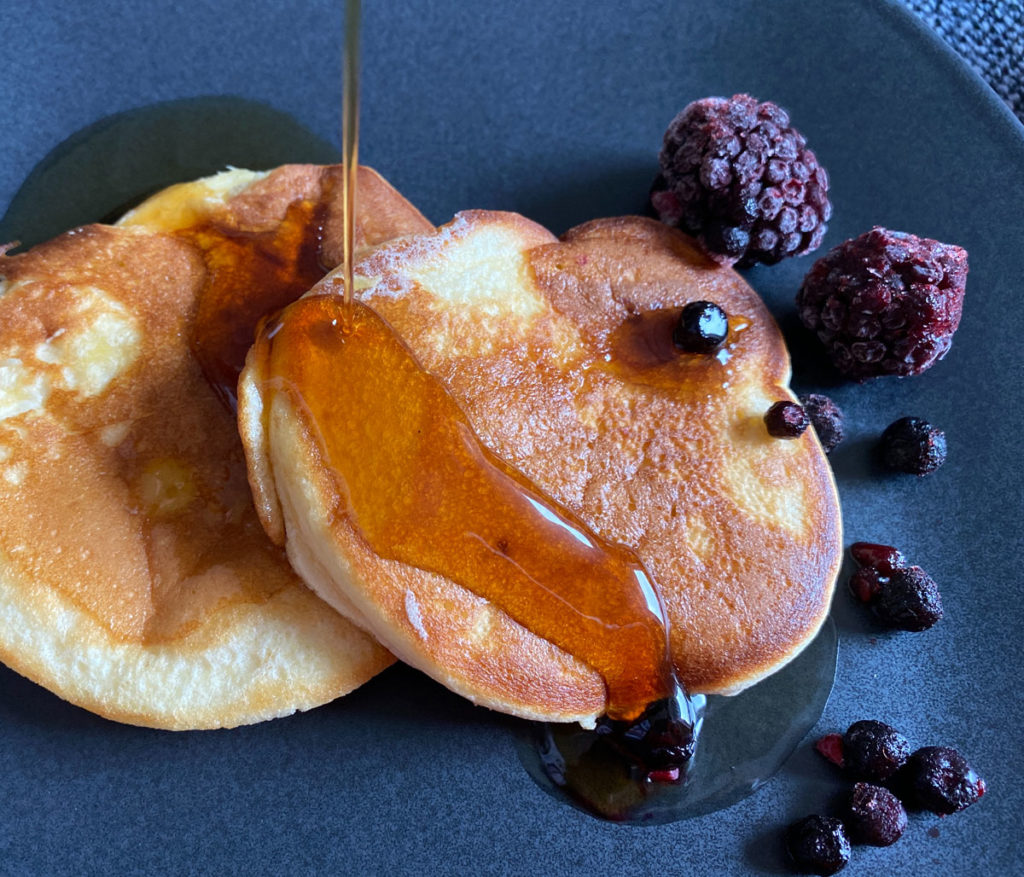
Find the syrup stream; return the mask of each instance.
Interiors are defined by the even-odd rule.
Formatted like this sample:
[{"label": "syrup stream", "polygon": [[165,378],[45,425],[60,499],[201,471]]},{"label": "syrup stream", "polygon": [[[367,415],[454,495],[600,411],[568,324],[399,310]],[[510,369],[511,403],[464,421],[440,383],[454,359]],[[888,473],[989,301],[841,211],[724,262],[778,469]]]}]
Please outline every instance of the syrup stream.
[{"label": "syrup stream", "polygon": [[346,333],[351,331],[353,318],[353,265],[355,204],[358,163],[359,83],[359,40],[360,34],[361,0],[346,0],[345,45],[343,64],[342,150],[343,170],[343,245],[344,307],[342,313],[342,328]]}]

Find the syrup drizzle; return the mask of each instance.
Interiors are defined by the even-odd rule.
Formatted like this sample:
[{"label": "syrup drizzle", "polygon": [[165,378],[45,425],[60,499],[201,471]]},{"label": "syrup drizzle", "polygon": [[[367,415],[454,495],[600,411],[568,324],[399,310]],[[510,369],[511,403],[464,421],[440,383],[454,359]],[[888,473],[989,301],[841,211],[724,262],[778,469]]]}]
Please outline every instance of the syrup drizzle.
[{"label": "syrup drizzle", "polygon": [[345,47],[343,65],[342,147],[343,169],[343,248],[344,306],[342,318],[343,330],[348,331],[352,328],[354,234],[356,189],[358,166],[359,114],[359,69],[361,0],[346,0]]},{"label": "syrup drizzle", "polygon": [[[668,657],[665,617],[656,590],[638,558],[625,547],[606,542],[483,445],[444,386],[420,366],[406,346],[372,309],[353,301],[350,331],[339,331],[344,304],[338,296],[322,295],[295,302],[261,334],[255,355],[263,359],[270,388],[288,393],[334,482],[335,515],[350,519],[375,554],[445,576],[495,604],[522,625],[598,670],[607,685],[609,722],[627,722],[640,716],[650,704],[676,695],[676,685]],[[337,392],[338,375],[344,376],[345,392]]]}]

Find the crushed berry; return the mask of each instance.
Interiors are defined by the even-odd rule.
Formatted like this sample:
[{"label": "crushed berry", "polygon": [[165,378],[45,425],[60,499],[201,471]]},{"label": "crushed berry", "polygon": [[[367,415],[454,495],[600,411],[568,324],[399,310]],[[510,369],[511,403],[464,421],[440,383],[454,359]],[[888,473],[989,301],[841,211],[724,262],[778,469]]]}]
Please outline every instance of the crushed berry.
[{"label": "crushed berry", "polygon": [[810,419],[802,407],[795,403],[788,401],[780,401],[773,404],[765,414],[764,419],[769,434],[778,438],[796,438],[803,434],[810,424]]},{"label": "crushed berry", "polygon": [[679,320],[673,331],[673,343],[678,349],[689,353],[708,354],[718,349],[726,339],[728,332],[728,322],[726,313],[716,304],[706,301],[695,301],[683,306]]},{"label": "crushed berry", "polygon": [[831,875],[842,869],[849,861],[851,853],[850,841],[841,820],[829,817],[811,815],[791,825],[786,834],[786,844],[787,850],[796,868],[803,873],[822,875]]},{"label": "crushed berry", "polygon": [[873,567],[881,574],[887,576],[891,575],[894,569],[907,567],[907,561],[900,551],[893,547],[874,543],[858,542],[851,545],[850,552],[856,562],[862,567]]},{"label": "crushed berry", "polygon": [[854,785],[848,807],[846,822],[852,839],[856,842],[876,846],[890,846],[900,838],[907,826],[908,817],[905,808],[896,795],[887,789],[876,785],[859,782]]},{"label": "crushed berry", "polygon": [[635,721],[610,719],[606,715],[597,720],[595,731],[601,739],[630,761],[642,767],[646,776],[655,781],[666,781],[674,769],[678,780],[678,770],[687,766],[694,753],[696,742],[693,726],[684,713],[681,692],[678,696],[666,698],[649,705]]},{"label": "crushed berry", "polygon": [[836,247],[813,265],[797,294],[797,305],[802,322],[825,344],[836,367],[846,376],[860,380],[881,375],[918,375],[946,355],[960,321],[968,267],[967,252],[957,246],[877,227]]},{"label": "crushed berry", "polygon": [[947,451],[947,445],[944,432],[921,418],[913,417],[904,417],[891,424],[882,434],[881,441],[882,456],[885,465],[891,469],[917,475],[925,475],[933,472],[945,462]]},{"label": "crushed berry", "polygon": [[760,262],[771,265],[788,256],[806,253],[821,245],[832,210],[828,197],[828,176],[806,144],[804,136],[791,126],[787,112],[776,105],[742,94],[731,98],[709,97],[689,104],[669,124],[659,158],[662,177],[652,187],[651,204],[661,220],[695,235],[711,256],[719,261],[750,265]]},{"label": "crushed berry", "polygon": [[820,394],[807,394],[800,396],[801,403],[808,416],[822,446],[826,454],[830,453],[844,438],[844,416],[841,410],[830,397]]},{"label": "crushed berry", "polygon": [[940,593],[935,582],[921,567],[912,566],[907,568],[894,570],[890,577],[881,579],[879,587],[869,605],[878,620],[887,626],[896,629],[917,632],[930,628],[944,616]]},{"label": "crushed berry", "polygon": [[970,766],[964,757],[955,749],[948,747],[923,747],[912,754],[904,770],[904,785],[912,804],[939,814],[953,814],[976,802],[986,792],[986,784]]},{"label": "crushed berry", "polygon": [[847,771],[856,778],[874,783],[883,782],[893,776],[906,762],[911,750],[905,737],[892,727],[882,722],[873,720],[862,720],[852,724],[847,730],[842,739],[844,760]]},{"label": "crushed berry", "polygon": [[851,577],[849,583],[850,590],[857,599],[864,603],[869,604],[875,599],[883,584],[884,579],[879,570],[873,567],[865,567],[856,571]]},{"label": "crushed berry", "polygon": [[842,745],[842,735],[837,733],[832,733],[824,736],[815,743],[815,749],[824,757],[838,767],[843,768],[845,764]]}]

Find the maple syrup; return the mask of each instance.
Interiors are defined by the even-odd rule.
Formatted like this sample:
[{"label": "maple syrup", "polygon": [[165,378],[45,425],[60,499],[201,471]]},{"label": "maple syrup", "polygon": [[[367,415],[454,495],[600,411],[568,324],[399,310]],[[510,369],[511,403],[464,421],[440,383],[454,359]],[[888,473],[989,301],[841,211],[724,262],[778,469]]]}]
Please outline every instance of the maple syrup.
[{"label": "maple syrup", "polygon": [[342,154],[343,174],[343,255],[344,299],[343,326],[347,331],[351,326],[352,320],[355,205],[358,164],[359,104],[359,52],[361,0],[346,0],[345,48],[343,58]]},{"label": "maple syrup", "polygon": [[[346,306],[337,296],[320,295],[295,303],[260,336],[255,354],[264,358],[266,378],[278,392],[286,392],[318,446],[323,464],[335,482],[335,515],[348,517],[376,555],[442,575],[495,604],[522,625],[599,671],[608,687],[608,720],[634,720],[651,704],[678,695],[668,657],[665,619],[657,591],[643,565],[629,549],[604,541],[483,445],[443,385],[420,366],[406,346],[374,311],[357,301]],[[352,307],[349,331],[341,329],[345,307]],[[344,375],[344,392],[337,392],[338,375]]]}]

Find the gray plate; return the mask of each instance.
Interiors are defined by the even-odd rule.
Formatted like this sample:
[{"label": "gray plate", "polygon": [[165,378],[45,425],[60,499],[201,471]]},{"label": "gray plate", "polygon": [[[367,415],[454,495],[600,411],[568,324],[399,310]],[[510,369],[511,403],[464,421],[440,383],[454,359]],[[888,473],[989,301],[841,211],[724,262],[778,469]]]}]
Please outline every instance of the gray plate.
[{"label": "gray plate", "polygon": [[[848,539],[895,542],[941,584],[948,618],[922,635],[887,635],[872,627],[841,589],[834,610],[842,642],[836,689],[816,732],[836,730],[861,717],[885,718],[918,744],[958,745],[989,781],[991,791],[979,805],[948,819],[914,816],[905,838],[889,850],[858,849],[849,873],[1014,874],[1023,800],[1016,745],[1024,719],[1016,686],[1021,672],[1021,521],[1024,503],[1017,449],[1021,415],[1019,268],[1024,175],[1023,128],[980,81],[903,11],[880,2],[560,3],[379,2],[365,12],[363,154],[436,222],[468,206],[519,210],[559,231],[590,217],[641,210],[664,127],[676,111],[695,97],[746,91],[785,105],[832,176],[835,211],[826,246],[880,224],[963,244],[972,256],[963,323],[949,357],[919,379],[841,385],[793,321],[792,298],[809,260],[749,272],[794,346],[795,389],[829,391],[847,411],[852,435],[834,455]],[[777,835],[786,820],[828,808],[844,785],[806,743],[768,786],[730,809],[674,825],[640,829],[603,824],[549,799],[524,773],[504,721],[465,704],[407,669],[397,667],[350,697],[308,714],[236,731],[174,734],[115,725],[78,710],[7,671],[0,671],[0,766],[7,802],[0,814],[0,872],[7,873],[648,873],[785,873]],[[341,13],[324,2],[98,2],[74,5],[46,0],[6,8],[0,205],[6,205],[37,162],[61,141],[105,116],[156,101],[217,93],[247,96],[291,113],[322,138],[338,142]],[[926,480],[882,474],[871,464],[871,444],[884,426],[905,413],[924,416],[947,429],[951,460]]]}]

